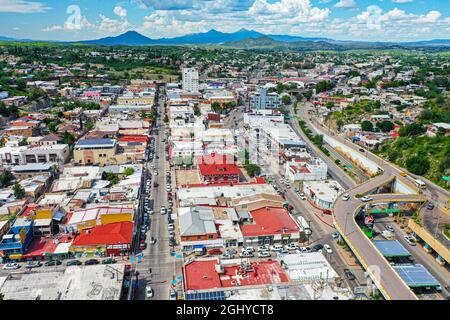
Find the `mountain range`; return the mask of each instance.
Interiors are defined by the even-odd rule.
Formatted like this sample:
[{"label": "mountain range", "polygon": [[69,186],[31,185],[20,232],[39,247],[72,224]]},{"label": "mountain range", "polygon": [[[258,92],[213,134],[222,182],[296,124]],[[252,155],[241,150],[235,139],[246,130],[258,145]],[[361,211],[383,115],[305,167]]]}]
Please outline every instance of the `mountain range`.
[{"label": "mountain range", "polygon": [[[92,45],[117,46],[115,45],[130,46],[171,45],[218,45],[228,47],[251,49],[277,49],[281,50],[285,49],[292,50],[334,50],[357,49],[383,48],[402,47],[429,47],[450,48],[450,39],[441,39],[410,42],[375,42],[363,41],[335,40],[327,38],[311,38],[298,36],[284,35],[267,35],[253,30],[241,29],[232,33],[225,33],[213,29],[207,32],[190,34],[178,37],[168,38],[153,39],[143,35],[135,31],[129,31],[119,35],[97,39],[72,42],[66,42],[52,41],[62,43],[78,43]],[[0,41],[8,41],[29,42],[34,40],[26,39],[17,39],[0,36]]]}]

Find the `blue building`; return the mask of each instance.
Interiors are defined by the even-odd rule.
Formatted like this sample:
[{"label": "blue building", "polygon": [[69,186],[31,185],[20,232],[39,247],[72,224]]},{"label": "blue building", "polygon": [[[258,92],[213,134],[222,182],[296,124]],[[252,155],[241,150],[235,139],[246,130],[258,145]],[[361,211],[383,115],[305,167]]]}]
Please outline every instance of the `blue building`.
[{"label": "blue building", "polygon": [[268,93],[267,88],[263,87],[261,87],[258,93],[253,94],[250,98],[250,107],[252,110],[265,109],[275,109],[279,108],[281,104],[281,100],[279,96],[276,92]]},{"label": "blue building", "polygon": [[20,259],[31,242],[33,238],[32,236],[33,232],[33,220],[26,218],[18,218],[11,227],[9,231],[2,238],[0,244],[0,255],[3,259],[5,261],[16,259]]}]

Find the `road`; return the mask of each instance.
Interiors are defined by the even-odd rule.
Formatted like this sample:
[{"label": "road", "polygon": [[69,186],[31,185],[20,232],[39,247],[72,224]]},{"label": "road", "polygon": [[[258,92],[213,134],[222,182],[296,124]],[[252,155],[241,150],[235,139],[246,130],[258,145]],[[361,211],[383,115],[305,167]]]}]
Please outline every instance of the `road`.
[{"label": "road", "polygon": [[[383,173],[363,184],[354,187],[348,192],[351,197],[350,201],[345,202],[340,197],[336,200],[333,213],[335,223],[341,233],[366,269],[374,265],[379,271],[380,276],[373,275],[373,278],[385,297],[389,299],[417,299],[417,298],[372,243],[365,235],[354,218],[354,216],[361,205],[361,201],[354,197],[358,194],[365,194],[379,186],[394,178],[405,182],[411,185],[412,181],[407,179],[400,174],[401,171],[406,171],[366,151],[365,156],[370,160],[378,164],[383,171]],[[439,201],[447,201],[448,197],[448,192],[430,182],[427,183],[428,188],[423,194],[422,200],[430,199],[432,194]],[[395,200],[396,197],[402,197],[406,202],[418,200],[412,196],[395,195],[382,195],[380,200]],[[358,152],[360,147],[353,144],[337,134],[333,134],[333,138],[353,149]],[[306,108],[300,108],[303,112],[304,120],[311,125],[312,118],[308,117]],[[318,133],[326,135],[327,133],[323,130]],[[350,220],[347,215],[351,215]]]},{"label": "road", "polygon": [[[152,176],[152,183],[150,199],[153,200],[153,208],[154,214],[150,216],[151,224],[150,230],[147,233],[147,247],[144,251],[144,259],[138,266],[140,276],[139,289],[135,299],[141,300],[146,299],[145,294],[145,286],[150,285],[154,291],[154,300],[168,300],[172,282],[180,273],[182,259],[178,259],[170,253],[167,215],[161,215],[160,212],[161,207],[167,207],[168,200],[166,188],[166,173],[170,168],[165,156],[165,144],[163,141],[166,129],[161,119],[164,117],[164,97],[160,97],[158,105],[158,110],[161,114],[156,123],[157,133],[155,137],[154,159],[152,163],[146,163],[146,167]],[[152,237],[156,239],[156,243],[152,245],[149,241]],[[158,184],[158,187],[152,187],[155,180]],[[155,170],[158,174],[154,175]]]}]

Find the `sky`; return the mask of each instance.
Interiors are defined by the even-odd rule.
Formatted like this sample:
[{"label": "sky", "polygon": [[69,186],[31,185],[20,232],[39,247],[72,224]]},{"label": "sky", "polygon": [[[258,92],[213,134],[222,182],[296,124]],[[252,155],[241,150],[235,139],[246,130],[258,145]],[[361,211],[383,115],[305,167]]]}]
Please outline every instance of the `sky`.
[{"label": "sky", "polygon": [[120,0],[0,0],[0,36],[41,40],[61,40],[66,41],[96,39],[101,37],[117,35],[130,30],[135,30],[151,38],[174,37],[194,33],[204,32],[214,29],[224,32],[233,32],[243,28],[258,31],[265,34],[283,34],[312,37],[323,37],[346,40],[391,41],[407,41],[450,38],[450,0]]}]

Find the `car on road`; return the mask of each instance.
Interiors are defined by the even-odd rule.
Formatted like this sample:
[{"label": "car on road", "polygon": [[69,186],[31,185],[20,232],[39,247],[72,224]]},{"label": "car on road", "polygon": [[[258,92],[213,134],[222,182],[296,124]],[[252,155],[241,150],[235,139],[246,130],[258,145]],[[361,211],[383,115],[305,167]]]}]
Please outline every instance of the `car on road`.
[{"label": "car on road", "polygon": [[305,194],[303,192],[299,194],[300,199],[302,200],[306,200]]},{"label": "car on road", "polygon": [[160,215],[165,215],[167,212],[165,207],[161,207],[160,213],[162,214]]},{"label": "car on road", "polygon": [[324,246],[322,244],[318,243],[319,244],[315,244],[312,248],[312,251],[316,252],[324,248]]},{"label": "car on road", "polygon": [[157,239],[153,237],[152,236],[150,240],[150,244],[152,244],[152,245],[156,243],[157,241]]},{"label": "car on road", "polygon": [[366,151],[362,148],[359,148],[359,151],[363,153]]},{"label": "car on road", "polygon": [[385,226],[386,230],[387,230],[391,232],[394,232],[394,228],[390,225],[387,225]]},{"label": "car on road", "polygon": [[168,185],[166,187],[166,192],[170,192],[171,191],[171,187],[172,186]]},{"label": "car on road", "polygon": [[328,254],[332,254],[333,252],[331,246],[327,244],[323,244],[325,245],[323,247]]},{"label": "car on road", "polygon": [[426,210],[433,210],[434,208],[434,204],[431,202],[428,203],[426,208],[428,209]]},{"label": "car on road", "polygon": [[113,258],[108,258],[104,260],[103,259],[102,264],[106,265],[107,264],[115,264],[117,261]]},{"label": "car on road", "polygon": [[86,261],[85,260],[84,265],[96,265],[100,263],[97,259],[90,259]]},{"label": "car on road", "polygon": [[139,249],[141,250],[145,250],[147,247],[147,245],[145,241],[143,240],[141,240],[139,244]]},{"label": "car on road", "polygon": [[342,196],[342,200],[344,201],[348,201],[350,198],[349,194],[345,194]]},{"label": "car on road", "polygon": [[152,298],[153,298],[154,294],[153,288],[150,286],[146,286],[146,290],[145,288],[146,293],[146,297],[147,299]]},{"label": "car on road", "polygon": [[266,258],[271,257],[271,253],[268,251],[259,251],[261,252],[257,252],[259,253],[257,254],[259,258]]},{"label": "car on road", "polygon": [[339,233],[337,232],[335,232],[331,235],[333,239],[338,239],[339,237]]},{"label": "car on road", "polygon": [[77,266],[82,265],[82,262],[78,260],[71,260],[67,262],[66,265],[67,266]]},{"label": "car on road", "polygon": [[399,174],[404,177],[408,176],[406,175],[408,174],[402,171],[400,171]]},{"label": "car on road", "polygon": [[372,201],[374,199],[368,196],[363,196],[361,199],[361,201],[366,202]]},{"label": "car on road", "polygon": [[21,268],[19,267],[21,266],[16,263],[8,263],[3,266],[3,270],[13,270]]},{"label": "car on road", "polygon": [[356,278],[352,272],[348,269],[344,269],[344,273],[348,280],[355,280]]},{"label": "car on road", "polygon": [[243,251],[240,255],[241,258],[247,258],[254,257],[254,254],[252,252],[248,251]]},{"label": "car on road", "polygon": [[45,265],[46,266],[57,266],[62,264],[63,263],[59,260],[50,260],[46,262]]},{"label": "car on road", "polygon": [[32,261],[28,262],[25,266],[25,268],[31,269],[33,268],[37,268],[42,266],[42,263],[39,261]]},{"label": "car on road", "polygon": [[412,246],[415,246],[416,245],[416,241],[414,237],[407,235],[405,235],[404,238],[407,243]]},{"label": "car on road", "polygon": [[157,176],[158,175],[158,171],[155,170],[153,173],[154,176]]},{"label": "car on road", "polygon": [[174,226],[171,222],[169,225],[168,223],[168,231],[173,231],[174,230]]},{"label": "car on road", "polygon": [[157,181],[154,181],[153,186],[155,188],[159,187],[159,185]]}]

